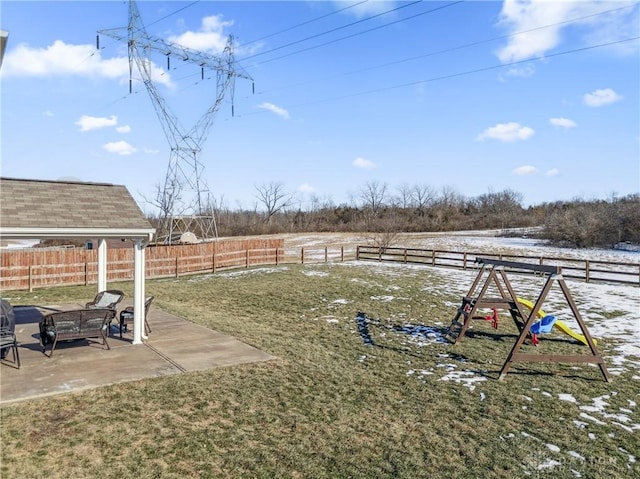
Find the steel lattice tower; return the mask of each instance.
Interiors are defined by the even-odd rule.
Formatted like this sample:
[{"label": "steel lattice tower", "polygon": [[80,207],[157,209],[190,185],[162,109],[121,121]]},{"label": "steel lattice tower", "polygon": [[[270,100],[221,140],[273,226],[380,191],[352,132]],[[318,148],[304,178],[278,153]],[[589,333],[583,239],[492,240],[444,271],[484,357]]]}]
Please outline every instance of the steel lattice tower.
[{"label": "steel lattice tower", "polygon": [[[100,30],[98,33],[127,43],[130,75],[129,88],[131,94],[134,62],[149,94],[171,149],[163,190],[158,193],[157,204],[160,210],[160,221],[157,238],[171,238],[174,232],[184,233],[189,230],[204,239],[218,236],[214,212],[204,210],[211,206],[208,201],[203,205],[204,195],[208,193],[208,188],[202,176],[203,166],[199,158],[202,147],[212,126],[215,115],[228,91],[233,98],[236,77],[252,80],[250,76],[235,63],[233,48],[233,37],[229,36],[223,53],[218,56],[190,49],[151,35],[147,31],[143,23],[135,1],[131,0],[129,4],[129,22],[126,28]],[[182,127],[176,115],[172,113],[153,80],[150,53],[166,55],[168,68],[171,57],[200,66],[202,80],[205,76],[205,71],[212,70],[216,75],[216,93],[212,104],[192,128],[188,130]]]}]

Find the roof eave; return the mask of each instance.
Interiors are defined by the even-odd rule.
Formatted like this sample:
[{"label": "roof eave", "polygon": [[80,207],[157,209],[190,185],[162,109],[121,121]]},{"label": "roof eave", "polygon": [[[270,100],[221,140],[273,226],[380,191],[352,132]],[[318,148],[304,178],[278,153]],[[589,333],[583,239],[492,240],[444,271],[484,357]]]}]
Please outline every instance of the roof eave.
[{"label": "roof eave", "polygon": [[132,228],[128,229],[96,228],[34,228],[12,227],[0,227],[0,238],[7,239],[60,239],[64,238],[87,239],[144,239],[150,241],[152,240],[156,230],[152,228]]}]

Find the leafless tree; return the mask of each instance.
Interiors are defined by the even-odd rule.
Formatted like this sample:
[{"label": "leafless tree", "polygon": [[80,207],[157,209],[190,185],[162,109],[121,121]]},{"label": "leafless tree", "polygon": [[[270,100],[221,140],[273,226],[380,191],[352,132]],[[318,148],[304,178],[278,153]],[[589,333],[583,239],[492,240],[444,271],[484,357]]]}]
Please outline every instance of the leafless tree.
[{"label": "leafless tree", "polygon": [[412,188],[408,183],[404,183],[395,189],[399,193],[394,199],[394,205],[402,209],[406,209],[410,207],[412,200]]},{"label": "leafless tree", "polygon": [[386,204],[388,185],[385,183],[381,183],[377,181],[368,182],[361,188],[359,196],[365,209],[369,209],[376,216]]},{"label": "leafless tree", "polygon": [[419,216],[423,216],[426,214],[426,210],[435,202],[436,194],[435,190],[430,186],[426,184],[415,184],[411,190],[411,202],[416,211]]},{"label": "leafless tree", "polygon": [[271,182],[269,183],[263,183],[255,186],[256,192],[256,198],[259,204],[263,206],[265,210],[265,216],[264,223],[268,224],[274,215],[285,210],[285,209],[294,204],[295,196],[291,193],[287,193],[282,182]]}]

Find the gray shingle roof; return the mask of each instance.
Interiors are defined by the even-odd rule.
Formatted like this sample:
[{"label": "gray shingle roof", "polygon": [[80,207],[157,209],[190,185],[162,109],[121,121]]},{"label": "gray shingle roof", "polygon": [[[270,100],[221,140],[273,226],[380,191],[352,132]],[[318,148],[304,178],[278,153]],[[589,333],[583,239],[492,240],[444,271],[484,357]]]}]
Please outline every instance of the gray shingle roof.
[{"label": "gray shingle roof", "polygon": [[153,228],[125,186],[100,183],[94,183],[0,178],[0,228],[80,228],[84,229],[103,228],[122,230],[133,229],[149,229]]}]

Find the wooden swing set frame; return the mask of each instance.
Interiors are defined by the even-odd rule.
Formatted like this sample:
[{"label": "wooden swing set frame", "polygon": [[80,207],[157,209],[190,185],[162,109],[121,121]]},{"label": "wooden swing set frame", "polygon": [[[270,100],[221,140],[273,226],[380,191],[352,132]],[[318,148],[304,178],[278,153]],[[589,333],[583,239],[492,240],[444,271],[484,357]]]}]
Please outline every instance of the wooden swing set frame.
[{"label": "wooden swing set frame", "polygon": [[[494,317],[496,309],[507,309],[519,331],[517,339],[500,371],[499,380],[503,380],[514,362],[592,363],[597,364],[606,382],[610,382],[611,378],[602,356],[598,350],[578,309],[558,266],[545,265],[481,258],[477,258],[475,262],[482,265],[467,295],[462,298],[462,303],[449,328],[448,334],[456,344],[460,343],[474,319],[488,319],[478,315],[478,310],[487,308],[494,309]],[[557,281],[585,339],[591,354],[573,355],[549,354],[534,354],[519,352],[526,338],[533,339],[530,330],[552,286]],[[518,300],[507,274],[507,269],[512,272],[526,272],[545,275],[547,279],[532,309],[528,312]],[[492,284],[496,286],[500,297],[484,297]],[[477,295],[474,294],[486,276],[484,282]]]}]

